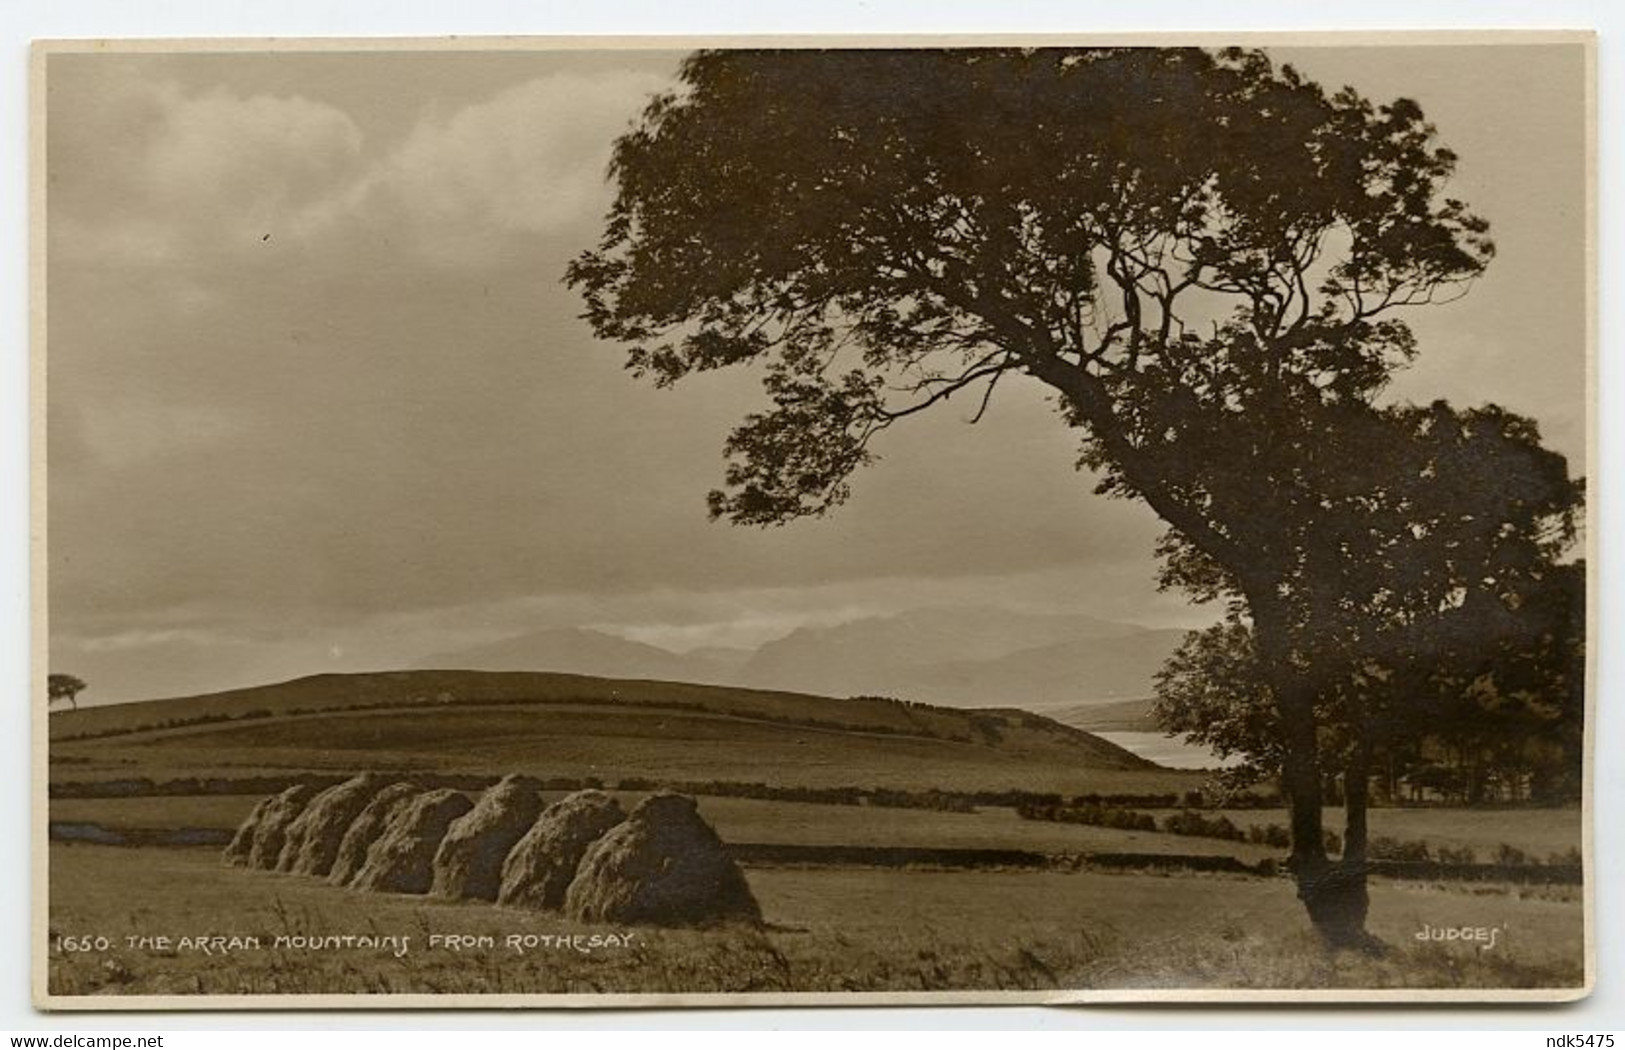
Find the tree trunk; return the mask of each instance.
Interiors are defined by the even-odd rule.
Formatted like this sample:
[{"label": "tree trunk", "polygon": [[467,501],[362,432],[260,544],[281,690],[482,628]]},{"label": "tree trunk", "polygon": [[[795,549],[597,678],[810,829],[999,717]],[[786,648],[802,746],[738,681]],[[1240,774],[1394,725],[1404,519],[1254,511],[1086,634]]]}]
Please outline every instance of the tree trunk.
[{"label": "tree trunk", "polygon": [[1365,931],[1364,926],[1369,910],[1368,869],[1368,826],[1367,815],[1369,799],[1370,757],[1368,744],[1362,739],[1355,742],[1346,770],[1345,781],[1345,833],[1343,853],[1337,869],[1337,878],[1348,939],[1344,945],[1370,952],[1380,951],[1381,943]]},{"label": "tree trunk", "polygon": [[1318,934],[1331,947],[1368,947],[1371,941],[1364,929],[1369,903],[1363,863],[1352,869],[1329,860],[1325,848],[1322,783],[1313,687],[1293,662],[1290,642],[1279,617],[1261,603],[1251,603],[1259,658],[1274,692],[1284,743],[1282,782],[1289,801],[1292,844],[1289,862],[1299,895]]},{"label": "tree trunk", "polygon": [[1346,770],[1345,796],[1346,816],[1343,858],[1345,865],[1354,864],[1364,865],[1367,856],[1368,838],[1367,812],[1369,801],[1369,747],[1362,741],[1356,743]]},{"label": "tree trunk", "polygon": [[1360,947],[1368,943],[1364,928],[1369,905],[1363,861],[1355,866],[1332,862],[1326,853],[1319,763],[1315,741],[1315,725],[1310,697],[1282,703],[1281,714],[1288,745],[1283,767],[1283,779],[1291,807],[1292,851],[1289,863],[1297,885],[1297,895],[1304,904],[1312,924],[1326,942],[1335,947]]}]

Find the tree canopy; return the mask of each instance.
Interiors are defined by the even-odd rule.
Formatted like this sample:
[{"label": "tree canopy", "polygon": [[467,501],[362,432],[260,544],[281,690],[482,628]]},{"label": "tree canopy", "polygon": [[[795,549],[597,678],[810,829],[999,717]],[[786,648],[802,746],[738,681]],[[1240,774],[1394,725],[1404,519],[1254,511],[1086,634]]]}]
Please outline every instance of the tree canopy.
[{"label": "tree canopy", "polygon": [[1256,541],[1196,475],[1176,424],[1196,405],[1255,411],[1263,400],[1367,398],[1414,346],[1393,311],[1458,291],[1491,256],[1484,223],[1441,192],[1455,162],[1409,100],[1376,107],[1350,90],[1330,94],[1252,51],[1038,49],[1017,51],[700,52],[683,65],[684,90],[659,98],[616,147],[611,170],[620,188],[601,243],[569,268],[599,335],[631,344],[631,367],[665,385],[693,372],[760,360],[773,409],[746,419],[729,440],[728,488],[711,497],[716,514],[758,525],[825,511],[848,496],[847,477],[870,459],[875,434],[967,388],[983,397],[1009,373],[1025,373],[1059,391],[1110,491],[1142,497],[1202,546],[1232,552]]},{"label": "tree canopy", "polygon": [[[1398,406],[1365,414],[1363,428],[1343,419],[1316,443],[1334,465],[1284,528],[1300,528],[1301,569],[1285,586],[1293,610],[1293,655],[1314,671],[1323,754],[1333,769],[1346,769],[1356,750],[1417,758],[1423,740],[1522,743],[1532,734],[1550,737],[1558,764],[1572,759],[1583,716],[1584,565],[1568,561],[1584,493],[1562,457],[1540,446],[1536,424],[1492,405],[1463,412],[1436,402],[1426,407]],[[1190,636],[1158,678],[1158,716],[1167,728],[1249,761],[1239,776],[1271,776],[1281,768],[1282,744],[1244,609],[1222,569],[1174,536],[1165,541],[1164,585],[1185,587],[1201,598],[1223,597],[1232,603],[1224,623]]]}]

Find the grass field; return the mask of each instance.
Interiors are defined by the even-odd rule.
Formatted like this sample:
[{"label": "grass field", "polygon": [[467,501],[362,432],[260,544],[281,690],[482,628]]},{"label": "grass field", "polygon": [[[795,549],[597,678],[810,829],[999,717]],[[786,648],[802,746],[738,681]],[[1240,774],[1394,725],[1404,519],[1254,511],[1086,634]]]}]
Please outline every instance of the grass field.
[{"label": "grass field", "polygon": [[[1279,849],[1239,843],[1022,819],[1009,809],[990,807],[973,814],[878,807],[845,806],[701,796],[700,812],[728,842],[1026,850],[1047,853],[1121,852],[1232,855],[1250,862],[1281,854]],[[245,795],[52,800],[51,820],[96,823],[109,828],[235,828],[262,797]],[[618,793],[626,806],[643,796]]]},{"label": "grass field", "polygon": [[[659,720],[673,714],[701,715],[706,720],[725,720],[721,734],[737,733],[743,723],[762,723],[805,729],[991,745],[1010,754],[1067,756],[1093,767],[1144,770],[1151,764],[1074,727],[1021,710],[948,708],[875,697],[840,698],[683,683],[532,672],[404,671],[319,676],[202,696],[159,700],[55,713],[49,721],[49,738],[58,743],[231,721],[285,723],[310,715],[329,716],[383,711],[394,717],[447,715],[500,704],[534,714],[551,709],[591,713],[597,734],[623,735],[606,713],[649,714]],[[647,733],[649,722],[636,722],[628,735]],[[403,728],[403,739],[412,742],[412,730]]]},{"label": "grass field", "polygon": [[[1572,987],[1581,982],[1583,915],[1578,888],[1374,880],[1370,929],[1391,946],[1381,958],[1329,953],[1315,939],[1287,878],[1105,870],[863,867],[847,853],[808,867],[747,866],[765,928],[581,930],[542,914],[336,889],[316,880],[220,867],[217,849],[98,846],[52,842],[49,855],[50,988],[58,995],[318,992],[847,991],[1107,988]],[[1202,786],[1204,775],[1159,769],[1079,731],[1019,712],[938,710],[877,700],[845,700],[568,676],[421,674],[326,676],[254,690],[52,717],[52,782],[391,770],[488,777],[512,773],[581,780],[742,781],[781,787],[887,788],[914,791],[1170,794]],[[1250,862],[1281,855],[1276,847],[1022,819],[1011,809],[988,805],[972,813],[713,796],[699,793],[700,813],[728,843],[1230,856]],[[1492,852],[1502,841],[1541,857],[1579,844],[1576,811],[1373,810],[1373,833]],[[50,819],[115,828],[236,828],[261,794],[52,799]],[[274,946],[276,936],[410,936],[411,952]],[[236,936],[260,937],[263,946],[223,956],[172,946],[126,943],[126,936]],[[554,948],[518,954],[502,938],[570,934],[628,937],[589,953]],[[1496,949],[1417,942],[1417,930],[1467,925],[1498,928]],[[491,935],[496,944],[460,953],[428,945],[431,935]],[[1280,810],[1228,811],[1236,824],[1285,823]],[[62,938],[108,938],[90,951],[70,951]]]},{"label": "grass field", "polygon": [[633,776],[675,780],[743,780],[804,787],[864,786],[913,790],[1033,790],[1067,794],[1176,792],[1199,786],[1202,777],[1125,760],[1065,733],[1011,732],[997,740],[965,740],[798,725],[704,712],[609,705],[494,706],[469,703],[440,708],[361,710],[222,722],[52,743],[55,776],[76,778],[244,775],[285,770],[365,768],[491,774],[522,772],[544,777],[599,777],[609,782]]},{"label": "grass field", "polygon": [[[1251,863],[1283,854],[1279,848],[1214,839],[1022,819],[1009,809],[986,806],[974,814],[701,796],[700,811],[726,841],[744,843],[1023,850],[1054,854],[1102,852],[1226,855]],[[1477,811],[1431,809],[1373,809],[1369,815],[1373,834],[1455,848],[1470,847],[1486,861],[1503,842],[1541,859],[1580,845],[1580,813],[1578,809]],[[159,796],[118,799],[60,799],[50,802],[50,820],[94,823],[109,828],[236,828],[262,795]],[[1273,810],[1223,810],[1238,825],[1285,823],[1285,813]],[[1327,827],[1341,830],[1343,819],[1340,809],[1326,811]],[[643,796],[636,793],[616,793],[627,807]],[[563,795],[549,792],[549,801]]]},{"label": "grass field", "polygon": [[[202,994],[320,992],[486,992],[870,990],[1204,987],[1572,987],[1580,982],[1581,909],[1573,901],[1540,899],[1506,887],[1479,887],[1471,893],[1418,885],[1380,884],[1374,888],[1373,931],[1392,946],[1383,958],[1329,953],[1316,944],[1286,880],[1090,873],[749,869],[748,876],[768,924],[767,929],[627,930],[578,928],[541,914],[391,895],[364,895],[304,878],[220,867],[214,851],[53,846],[51,937],[108,937],[108,950],[51,952],[49,981],[54,994]],[[263,947],[222,956],[189,949],[129,946],[128,935],[257,936]],[[1493,952],[1459,945],[1418,945],[1413,936],[1424,925],[1498,925],[1504,932]],[[411,938],[402,957],[383,949],[275,947],[276,935],[325,937],[349,934]],[[571,934],[628,936],[628,945],[584,952],[542,947],[523,953],[505,945],[506,937]],[[430,946],[430,935],[491,935],[494,946],[462,951]]]}]

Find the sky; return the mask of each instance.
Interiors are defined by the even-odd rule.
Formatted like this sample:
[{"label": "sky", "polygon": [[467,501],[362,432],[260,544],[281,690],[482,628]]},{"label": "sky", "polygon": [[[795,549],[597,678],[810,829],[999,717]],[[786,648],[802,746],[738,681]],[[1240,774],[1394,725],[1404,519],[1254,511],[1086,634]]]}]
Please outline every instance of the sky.
[{"label": "sky", "polygon": [[[613,189],[604,179],[609,148],[652,93],[670,85],[679,53],[627,51],[55,54],[49,59],[47,96],[48,550],[51,667],[88,680],[87,704],[205,691],[314,673],[405,666],[423,655],[550,626],[589,626],[672,648],[757,644],[796,628],[940,603],[1083,612],[1156,626],[1200,624],[1210,615],[1154,590],[1152,545],[1161,528],[1145,508],[1092,495],[1090,479],[1074,472],[1075,443],[1037,391],[1013,389],[974,427],[953,409],[894,433],[833,517],[762,531],[708,522],[703,495],[721,480],[721,444],[735,421],[761,403],[753,375],[712,375],[659,391],[627,374],[618,348],[594,341],[560,276],[569,258],[595,242]],[[1291,48],[1275,54],[1325,84],[1352,84],[1376,100],[1415,97],[1461,160],[1452,190],[1490,220],[1499,257],[1465,299],[1408,315],[1422,349],[1393,396],[1498,402],[1535,417],[1577,475],[1585,472],[1585,130],[1580,49],[1500,46]]]}]

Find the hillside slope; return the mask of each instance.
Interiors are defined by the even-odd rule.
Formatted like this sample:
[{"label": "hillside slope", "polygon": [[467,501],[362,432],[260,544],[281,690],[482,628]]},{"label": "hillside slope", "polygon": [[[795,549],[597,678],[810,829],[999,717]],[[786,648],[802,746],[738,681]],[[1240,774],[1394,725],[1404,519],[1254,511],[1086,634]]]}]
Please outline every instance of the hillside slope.
[{"label": "hillside slope", "polygon": [[53,779],[123,776],[211,776],[290,768],[426,770],[475,773],[530,771],[539,775],[746,780],[783,784],[1103,791],[1103,776],[1119,790],[1136,790],[1138,779],[1164,777],[1167,771],[1093,735],[1025,711],[936,708],[875,698],[842,700],[799,694],[569,675],[431,670],[319,676],[223,693],[83,710],[50,717]]}]

